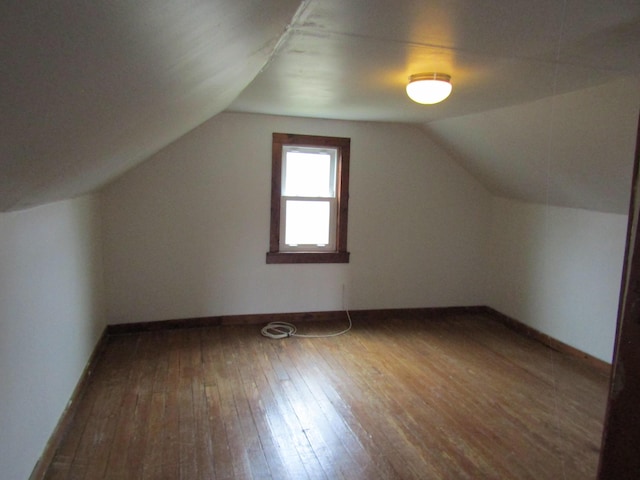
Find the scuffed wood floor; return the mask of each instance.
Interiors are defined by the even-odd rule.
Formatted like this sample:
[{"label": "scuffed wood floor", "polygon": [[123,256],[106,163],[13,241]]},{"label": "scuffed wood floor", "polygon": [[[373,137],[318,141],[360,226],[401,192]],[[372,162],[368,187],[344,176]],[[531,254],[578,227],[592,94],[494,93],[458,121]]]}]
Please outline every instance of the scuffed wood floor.
[{"label": "scuffed wood floor", "polygon": [[[48,470],[46,479],[331,479],[491,479],[595,479],[608,379],[585,365],[517,334],[484,316],[465,315],[438,320],[421,318],[383,321],[356,321],[350,333],[335,338],[271,340],[260,336],[260,326],[229,326],[155,332],[110,337],[75,417]],[[299,333],[341,329],[343,325],[299,324]]]}]

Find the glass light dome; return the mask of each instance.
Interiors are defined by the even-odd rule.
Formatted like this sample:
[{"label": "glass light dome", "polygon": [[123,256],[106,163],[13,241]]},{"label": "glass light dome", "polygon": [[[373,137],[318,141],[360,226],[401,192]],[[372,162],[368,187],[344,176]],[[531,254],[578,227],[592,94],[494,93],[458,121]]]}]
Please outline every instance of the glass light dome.
[{"label": "glass light dome", "polygon": [[413,101],[423,104],[433,104],[441,102],[449,96],[452,90],[451,79],[450,75],[438,73],[422,73],[409,76],[409,83],[406,88],[407,94]]}]

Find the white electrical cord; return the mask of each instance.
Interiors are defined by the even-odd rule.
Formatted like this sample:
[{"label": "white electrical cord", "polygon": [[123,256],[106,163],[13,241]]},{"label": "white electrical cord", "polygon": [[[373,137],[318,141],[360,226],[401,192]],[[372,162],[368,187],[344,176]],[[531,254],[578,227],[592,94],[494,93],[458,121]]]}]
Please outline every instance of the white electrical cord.
[{"label": "white electrical cord", "polygon": [[266,337],[274,339],[281,339],[291,337],[314,338],[326,338],[338,336],[347,333],[352,327],[352,321],[348,310],[345,310],[350,325],[345,329],[338,332],[326,334],[300,334],[296,333],[297,330],[295,325],[287,322],[279,322],[277,321],[269,323],[261,329],[261,334]]},{"label": "white electrical cord", "polygon": [[345,294],[345,288],[343,283],[342,290],[342,299],[343,307],[349,322],[348,328],[338,332],[326,334],[297,334],[296,326],[290,323],[275,321],[269,323],[261,329],[261,334],[266,337],[273,339],[281,339],[290,337],[313,338],[324,338],[335,337],[346,333],[352,329],[352,320],[348,308],[346,307]]}]

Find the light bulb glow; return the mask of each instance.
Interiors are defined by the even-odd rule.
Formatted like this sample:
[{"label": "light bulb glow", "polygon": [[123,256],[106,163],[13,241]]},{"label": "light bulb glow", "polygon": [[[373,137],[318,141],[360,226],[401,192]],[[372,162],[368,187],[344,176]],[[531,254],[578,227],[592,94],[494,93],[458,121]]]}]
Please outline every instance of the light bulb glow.
[{"label": "light bulb glow", "polygon": [[426,74],[418,74],[410,76],[409,83],[406,87],[407,95],[415,102],[423,104],[433,104],[441,102],[449,96],[452,90],[452,86],[450,82],[451,77],[449,75],[437,73],[428,73]]}]

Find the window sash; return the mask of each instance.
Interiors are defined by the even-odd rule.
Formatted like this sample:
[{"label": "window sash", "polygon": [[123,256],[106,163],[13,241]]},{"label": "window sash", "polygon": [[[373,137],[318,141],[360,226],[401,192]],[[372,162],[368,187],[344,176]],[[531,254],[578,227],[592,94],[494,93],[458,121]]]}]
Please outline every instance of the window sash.
[{"label": "window sash", "polygon": [[[337,198],[317,197],[281,196],[280,251],[287,252],[331,251],[336,251],[337,204]],[[304,243],[288,244],[287,232],[288,220],[287,211],[288,201],[301,202],[308,202],[329,203],[328,225],[320,226],[328,229],[328,235],[327,242],[323,244],[313,243]]]},{"label": "window sash", "polygon": [[[304,147],[293,145],[284,145],[282,148],[282,190],[281,194],[284,196],[308,196],[331,197],[336,197],[336,189],[337,153],[337,149],[333,148]],[[296,162],[295,154],[302,154],[324,156],[328,156],[329,164],[329,169],[325,185],[321,186],[317,185],[315,190],[309,191],[305,191],[301,189],[297,191],[287,191],[290,184],[287,180],[289,171],[295,174],[293,161]],[[324,172],[317,172],[317,176],[321,176]]]}]

